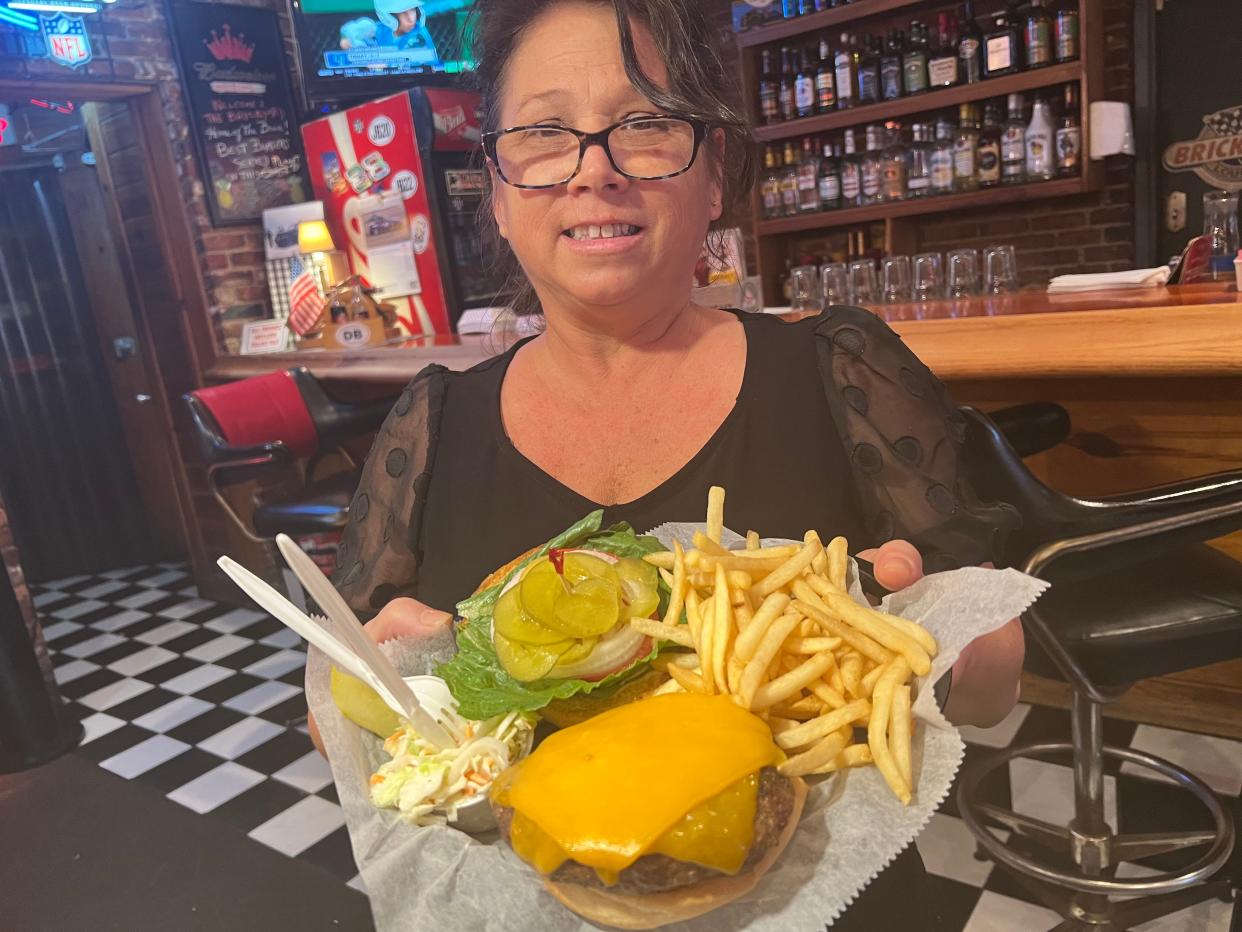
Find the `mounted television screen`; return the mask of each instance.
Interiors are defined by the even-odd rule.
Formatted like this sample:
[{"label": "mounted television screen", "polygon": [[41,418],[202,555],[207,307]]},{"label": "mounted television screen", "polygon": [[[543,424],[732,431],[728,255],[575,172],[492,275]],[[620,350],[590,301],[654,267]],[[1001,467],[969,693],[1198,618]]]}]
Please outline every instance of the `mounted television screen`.
[{"label": "mounted television screen", "polygon": [[302,0],[293,4],[308,98],[350,97],[384,93],[387,89],[410,85],[410,77],[460,74],[474,68],[465,34],[472,0]]}]

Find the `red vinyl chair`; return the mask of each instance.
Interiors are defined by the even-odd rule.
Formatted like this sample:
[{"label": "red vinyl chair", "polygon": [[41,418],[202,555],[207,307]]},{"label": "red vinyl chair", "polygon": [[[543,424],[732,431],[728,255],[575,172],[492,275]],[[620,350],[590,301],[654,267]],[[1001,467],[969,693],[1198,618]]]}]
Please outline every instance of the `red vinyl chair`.
[{"label": "red vinyl chair", "polygon": [[[207,464],[208,480],[214,497],[240,531],[251,540],[264,543],[282,532],[305,543],[328,573],[334,560],[335,544],[347,520],[349,506],[358,482],[358,466],[340,444],[349,438],[373,432],[381,425],[395,399],[359,404],[342,403],[330,398],[313,375],[305,368],[296,368],[194,391],[184,396]],[[222,493],[222,488],[278,472],[296,465],[302,473],[302,486],[294,495],[256,502],[252,525],[246,522]],[[315,480],[315,468],[321,458],[332,451],[341,454],[349,468]]]}]

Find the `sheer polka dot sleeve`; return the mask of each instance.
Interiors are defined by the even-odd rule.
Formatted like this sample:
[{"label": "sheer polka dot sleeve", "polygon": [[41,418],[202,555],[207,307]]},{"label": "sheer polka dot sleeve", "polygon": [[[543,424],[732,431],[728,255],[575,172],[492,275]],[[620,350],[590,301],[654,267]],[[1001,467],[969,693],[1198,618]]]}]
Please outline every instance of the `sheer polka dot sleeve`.
[{"label": "sheer polka dot sleeve", "polygon": [[1008,533],[1021,523],[1017,513],[1009,504],[981,502],[972,487],[962,452],[967,425],[943,385],[882,320],[863,309],[834,306],[823,313],[814,325],[820,371],[830,407],[851,465],[858,503],[871,539],[858,545],[874,546],[893,538],[909,539],[922,553],[927,573],[996,559]]},{"label": "sheer polka dot sleeve", "polygon": [[395,597],[414,595],[421,556],[418,545],[421,514],[440,425],[447,369],[433,365],[422,370],[405,388],[378,433],[365,464],[340,547],[333,582],[360,617],[369,618]]}]

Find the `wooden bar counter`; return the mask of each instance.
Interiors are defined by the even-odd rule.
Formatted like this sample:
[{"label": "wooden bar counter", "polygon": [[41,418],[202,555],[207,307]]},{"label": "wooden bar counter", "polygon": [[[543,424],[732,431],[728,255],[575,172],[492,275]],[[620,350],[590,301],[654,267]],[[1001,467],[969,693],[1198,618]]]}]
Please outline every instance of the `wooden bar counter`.
[{"label": "wooden bar counter", "polygon": [[[1242,299],[1233,285],[1203,285],[1051,296],[1039,291],[1001,297],[877,307],[872,310],[887,320],[919,357],[948,384],[953,398],[986,411],[1030,401],[1055,401],[1069,410],[1073,429],[1068,441],[1027,461],[1046,483],[1070,495],[1097,496],[1134,490],[1219,471],[1242,469]],[[303,364],[321,377],[357,391],[395,391],[425,365],[434,362],[462,370],[505,348],[503,336],[414,340],[361,352],[313,352],[220,359],[210,375],[223,381]],[[1136,688],[1110,711],[1147,722],[1242,737],[1242,664],[1233,662],[1153,681]],[[1035,702],[1065,703],[1069,693],[1060,685],[1031,679],[1023,693]],[[1242,560],[1241,533],[1217,542],[1219,547]]]}]

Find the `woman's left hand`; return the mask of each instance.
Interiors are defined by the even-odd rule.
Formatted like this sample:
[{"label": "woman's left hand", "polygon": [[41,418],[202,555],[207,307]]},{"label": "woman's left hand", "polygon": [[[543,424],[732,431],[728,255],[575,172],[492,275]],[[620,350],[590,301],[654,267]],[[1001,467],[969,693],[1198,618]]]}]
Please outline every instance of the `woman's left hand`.
[{"label": "woman's left hand", "polygon": [[[944,711],[950,722],[957,725],[993,726],[1006,717],[1017,702],[1020,692],[1020,677],[1025,651],[1023,630],[1019,619],[1015,618],[1001,628],[975,639],[964,648],[953,667],[949,696]],[[922,559],[917,549],[906,540],[891,540],[876,548],[860,552],[858,556],[873,563],[875,580],[891,591],[901,590],[923,577]]]}]

